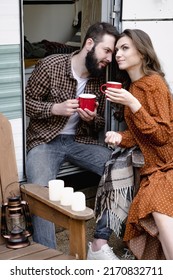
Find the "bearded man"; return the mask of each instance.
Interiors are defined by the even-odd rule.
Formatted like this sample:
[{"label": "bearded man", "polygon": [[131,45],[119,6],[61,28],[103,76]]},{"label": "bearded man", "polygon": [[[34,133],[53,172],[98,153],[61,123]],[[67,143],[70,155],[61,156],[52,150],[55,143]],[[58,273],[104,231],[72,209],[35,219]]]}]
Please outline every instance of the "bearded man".
[{"label": "bearded man", "polygon": [[[104,127],[105,95],[99,92],[101,84],[105,83],[105,71],[106,67],[112,60],[112,56],[114,52],[115,42],[118,33],[115,27],[108,23],[104,22],[99,22],[90,26],[85,36],[81,50],[70,54],[55,54],[47,57],[39,61],[28,81],[25,92],[26,96],[26,113],[30,120],[27,130],[27,160],[26,164],[27,182],[48,186],[48,181],[56,178],[60,168],[64,161],[68,161],[78,166],[102,176],[104,170],[104,166],[112,153],[103,143],[99,143],[99,133]],[[51,248],[56,248],[55,228],[53,224],[34,215],[33,220],[34,231],[33,240]],[[79,108],[79,103],[78,98],[81,93],[96,95],[96,107],[94,111]]]}]

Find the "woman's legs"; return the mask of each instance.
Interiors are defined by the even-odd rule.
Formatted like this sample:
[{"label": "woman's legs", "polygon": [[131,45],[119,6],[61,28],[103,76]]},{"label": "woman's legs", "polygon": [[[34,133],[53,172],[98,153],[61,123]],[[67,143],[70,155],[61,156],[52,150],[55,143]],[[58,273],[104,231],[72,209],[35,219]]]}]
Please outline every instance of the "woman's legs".
[{"label": "woman's legs", "polygon": [[161,242],[164,253],[167,260],[173,260],[173,217],[167,216],[167,215],[156,212],[153,212],[152,214],[154,218],[156,224],[158,228],[159,234],[158,239],[159,237],[160,242]]}]

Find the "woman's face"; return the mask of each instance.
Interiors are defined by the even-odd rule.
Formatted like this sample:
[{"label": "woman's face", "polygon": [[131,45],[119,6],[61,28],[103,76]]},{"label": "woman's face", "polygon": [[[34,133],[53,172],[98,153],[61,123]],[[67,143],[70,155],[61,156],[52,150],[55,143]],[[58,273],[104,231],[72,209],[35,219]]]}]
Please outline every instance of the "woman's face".
[{"label": "woman's face", "polygon": [[139,52],[135,47],[132,40],[128,36],[124,36],[117,41],[115,48],[115,58],[118,64],[120,70],[125,70],[128,72],[135,71],[139,71],[142,67],[142,56]]}]

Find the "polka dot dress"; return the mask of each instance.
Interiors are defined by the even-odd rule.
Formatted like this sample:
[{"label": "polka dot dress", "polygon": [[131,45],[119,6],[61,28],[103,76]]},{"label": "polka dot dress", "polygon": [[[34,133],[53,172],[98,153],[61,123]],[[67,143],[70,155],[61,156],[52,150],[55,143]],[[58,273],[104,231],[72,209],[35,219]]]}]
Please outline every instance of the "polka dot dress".
[{"label": "polka dot dress", "polygon": [[162,78],[157,73],[150,76],[146,76],[131,84],[129,91],[139,100],[142,106],[134,115],[129,108],[125,108],[125,119],[129,130],[121,133],[123,137],[121,145],[124,147],[129,147],[135,143],[140,147],[145,159],[145,164],[141,169],[141,181],[140,188],[132,203],[129,213],[126,228],[124,239],[128,244],[135,256],[139,259],[165,259],[161,245],[158,239],[158,230],[153,219],[152,212],[158,212],[173,217],[173,104],[172,97],[167,86]]}]

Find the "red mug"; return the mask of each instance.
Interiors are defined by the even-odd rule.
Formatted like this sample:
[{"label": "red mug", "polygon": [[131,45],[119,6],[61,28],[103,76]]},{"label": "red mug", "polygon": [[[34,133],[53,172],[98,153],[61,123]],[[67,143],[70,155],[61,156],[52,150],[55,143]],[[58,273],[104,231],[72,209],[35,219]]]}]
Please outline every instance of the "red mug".
[{"label": "red mug", "polygon": [[100,90],[101,92],[105,94],[104,88],[105,89],[109,88],[107,87],[120,89],[122,88],[122,84],[118,82],[110,81],[109,81],[106,83],[101,85]]},{"label": "red mug", "polygon": [[80,94],[78,99],[79,101],[79,107],[84,110],[86,108],[90,110],[90,111],[94,111],[96,106],[96,95],[92,94],[86,94],[82,93],[84,94]]}]

